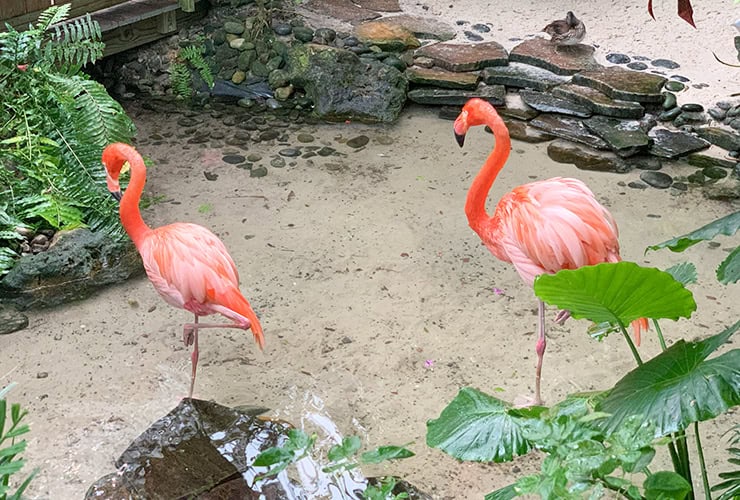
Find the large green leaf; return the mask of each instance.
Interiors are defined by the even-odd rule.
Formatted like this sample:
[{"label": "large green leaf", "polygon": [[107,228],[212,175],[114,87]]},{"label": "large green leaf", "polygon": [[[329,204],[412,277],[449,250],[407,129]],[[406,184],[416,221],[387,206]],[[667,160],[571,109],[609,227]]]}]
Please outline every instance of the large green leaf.
[{"label": "large green leaf", "polygon": [[523,436],[523,425],[528,419],[521,416],[529,412],[534,419],[537,412],[546,410],[540,406],[524,410],[513,410],[510,404],[481,392],[473,388],[462,388],[454,399],[442,412],[438,419],[427,421],[427,446],[438,448],[459,460],[500,462],[512,460],[514,456],[526,454],[532,446]]},{"label": "large green leaf", "polygon": [[716,272],[718,280],[723,284],[736,283],[740,278],[740,246],[737,246],[730,254],[719,266]]},{"label": "large green leaf", "polygon": [[740,403],[740,349],[734,349],[710,360],[705,359],[728,340],[740,326],[739,321],[724,331],[699,342],[686,342],[682,339],[659,355],[630,372],[617,383],[605,399],[597,405],[597,410],[609,413],[611,417],[603,422],[606,428],[613,432],[631,416],[639,415],[654,427],[655,436],[662,436],[684,429],[693,422],[709,420]]},{"label": "large green leaf", "polygon": [[740,211],[734,213],[716,220],[696,230],[681,236],[663,242],[655,245],[648,246],[646,250],[657,250],[663,248],[668,248],[672,251],[677,252],[681,252],[686,249],[695,244],[705,240],[709,240],[720,234],[731,236],[740,228]]},{"label": "large green leaf", "polygon": [[574,318],[586,318],[597,323],[606,322],[614,324],[618,322],[624,325],[642,317],[657,319],[666,318],[676,320],[680,317],[689,317],[696,307],[692,294],[668,273],[654,268],[641,267],[631,262],[619,262],[587,266],[574,270],[564,270],[554,274],[544,274],[537,277],[534,284],[534,291],[539,298],[562,309],[568,309]]}]

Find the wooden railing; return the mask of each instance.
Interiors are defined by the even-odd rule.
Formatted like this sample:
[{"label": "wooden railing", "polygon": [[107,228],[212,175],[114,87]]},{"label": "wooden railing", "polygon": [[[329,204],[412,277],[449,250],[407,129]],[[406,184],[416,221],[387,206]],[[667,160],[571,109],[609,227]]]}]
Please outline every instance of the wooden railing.
[{"label": "wooden railing", "polygon": [[35,22],[41,12],[53,4],[58,5],[71,3],[69,20],[89,13],[93,19],[99,23],[106,46],[105,55],[111,55],[129,48],[153,41],[175,32],[179,27],[203,17],[207,11],[209,3],[205,0],[0,0],[0,31],[4,31],[5,22],[17,29],[24,29]]},{"label": "wooden railing", "polygon": [[120,4],[125,3],[127,0],[17,0],[2,0],[0,3],[0,21],[8,23],[17,28],[25,28],[29,23],[33,23],[37,18],[39,13],[53,4],[58,5],[70,3],[72,4],[69,17],[72,18]]}]

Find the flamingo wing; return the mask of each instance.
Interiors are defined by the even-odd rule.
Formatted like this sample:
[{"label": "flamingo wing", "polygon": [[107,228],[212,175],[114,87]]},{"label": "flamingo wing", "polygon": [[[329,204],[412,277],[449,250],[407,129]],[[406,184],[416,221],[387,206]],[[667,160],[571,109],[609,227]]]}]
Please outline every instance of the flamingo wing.
[{"label": "flamingo wing", "polygon": [[[187,309],[199,315],[210,314],[217,311],[208,308],[208,303],[218,303],[217,298],[228,294],[239,288],[239,277],[235,264],[220,239],[207,229],[199,225],[187,223],[174,223],[151,231],[139,249],[142,257],[147,274],[155,288],[166,301],[174,306]],[[197,311],[199,305],[204,309]]]},{"label": "flamingo wing", "polygon": [[618,232],[616,224],[610,213],[599,203],[585,184],[577,179],[555,178],[523,185],[504,196],[498,204],[494,217],[495,239],[498,252],[506,255],[506,260],[512,262],[525,282],[531,285],[536,275],[546,273],[554,273],[563,269],[574,269],[603,262],[617,262],[619,258]]}]

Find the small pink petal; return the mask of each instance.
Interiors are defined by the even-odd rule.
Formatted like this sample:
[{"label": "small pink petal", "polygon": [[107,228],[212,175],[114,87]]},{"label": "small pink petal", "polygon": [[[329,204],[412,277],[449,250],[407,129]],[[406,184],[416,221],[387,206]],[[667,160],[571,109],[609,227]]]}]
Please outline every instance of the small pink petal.
[{"label": "small pink petal", "polygon": [[428,359],[429,360],[425,360],[424,365],[425,368],[432,368],[434,364],[434,360]]},{"label": "small pink petal", "polygon": [[503,290],[496,287],[495,286],[492,290],[495,295],[500,295],[504,294],[504,292]]}]

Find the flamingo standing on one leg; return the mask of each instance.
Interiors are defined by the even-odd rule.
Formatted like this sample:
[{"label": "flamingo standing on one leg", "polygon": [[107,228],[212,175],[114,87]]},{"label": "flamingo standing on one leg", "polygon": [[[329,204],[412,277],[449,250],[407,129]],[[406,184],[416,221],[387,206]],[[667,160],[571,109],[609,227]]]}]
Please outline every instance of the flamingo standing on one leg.
[{"label": "flamingo standing on one leg", "polygon": [[[260,348],[264,348],[263,332],[257,316],[239,289],[238,272],[233,261],[221,240],[209,230],[199,225],[188,223],[176,223],[153,229],[145,224],[139,210],[139,203],[146,179],[146,168],[140,155],[133,147],[119,142],[106,147],[102,155],[102,161],[106,169],[108,188],[116,199],[120,201],[120,215],[122,224],[141,255],[146,272],[152,284],[165,301],[171,305],[192,312],[195,317],[194,322],[185,324],[183,328],[183,340],[187,346],[194,345],[191,357],[192,369],[189,397],[192,398],[199,354],[198,343],[198,331],[205,328],[236,328],[246,330],[251,328],[253,335]],[[219,313],[234,322],[230,324],[206,324],[198,322],[200,316],[209,315]],[[119,184],[119,176],[125,162],[130,165],[131,175],[128,187],[122,196]]]},{"label": "flamingo standing on one leg", "polygon": [[[466,134],[472,126],[488,125],[495,136],[495,147],[475,178],[467,195],[465,210],[470,225],[493,255],[503,261],[512,263],[523,280],[531,287],[537,275],[606,262],[620,262],[617,226],[612,216],[595,198],[593,194],[581,180],[559,177],[518,186],[500,199],[493,216],[486,213],[485,204],[490,189],[509,156],[511,145],[510,137],[505,124],[491,104],[481,99],[469,99],[454,123],[454,134],[461,148]],[[542,404],[540,386],[542,365],[546,344],[544,320],[544,303],[539,300],[539,337],[536,345],[537,361],[534,405]],[[632,322],[638,345],[641,331],[648,328],[646,318]],[[558,315],[557,321],[565,321],[567,313]]]}]

